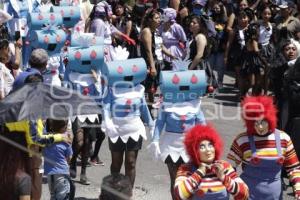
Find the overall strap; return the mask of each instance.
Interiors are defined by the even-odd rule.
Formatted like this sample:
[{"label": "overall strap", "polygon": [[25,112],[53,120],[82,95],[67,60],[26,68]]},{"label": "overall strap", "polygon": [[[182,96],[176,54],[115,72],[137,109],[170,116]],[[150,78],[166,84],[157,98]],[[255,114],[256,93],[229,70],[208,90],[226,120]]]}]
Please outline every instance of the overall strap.
[{"label": "overall strap", "polygon": [[280,131],[277,129],[276,128],[274,133],[275,135],[276,148],[278,153],[278,156],[282,156],[281,143],[280,135]]},{"label": "overall strap", "polygon": [[253,135],[248,135],[249,142],[252,153],[252,155],[256,155],[256,148],[254,139]]}]

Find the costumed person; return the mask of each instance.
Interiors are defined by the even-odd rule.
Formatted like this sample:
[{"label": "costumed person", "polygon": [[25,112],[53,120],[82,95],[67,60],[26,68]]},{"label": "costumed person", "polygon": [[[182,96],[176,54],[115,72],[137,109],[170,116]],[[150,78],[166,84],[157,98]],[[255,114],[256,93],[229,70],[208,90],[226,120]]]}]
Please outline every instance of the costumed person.
[{"label": "costumed person", "polygon": [[[160,88],[162,95],[162,101],[160,105],[158,116],[155,126],[152,142],[148,147],[155,157],[160,159],[167,164],[171,182],[170,189],[172,197],[175,200],[175,196],[173,190],[177,170],[180,165],[189,161],[189,158],[184,149],[183,141],[184,133],[196,124],[206,124],[205,119],[201,107],[201,99],[200,97],[206,94],[207,87],[205,72],[204,70],[186,70],[182,71],[162,71],[160,77],[161,84]],[[178,68],[183,67],[184,64],[187,69],[188,62],[174,61]]]},{"label": "costumed person", "polygon": [[19,37],[22,38],[23,43],[22,54],[22,61],[24,66],[26,65],[31,53],[30,49],[26,43],[26,38],[28,34],[29,30],[29,28],[27,20],[29,14],[31,13],[38,12],[41,4],[41,0],[5,0],[4,6],[4,10],[8,13],[13,16],[13,19],[8,22],[8,27],[12,36],[15,38]]},{"label": "costumed person", "polygon": [[22,37],[26,37],[28,32],[27,20],[28,14],[34,12],[38,12],[39,7],[41,3],[40,0],[10,0],[4,3],[4,10],[8,12],[9,14],[13,16],[13,19],[8,23],[9,27],[10,30],[13,36],[19,31],[21,36]]},{"label": "costumed person", "polygon": [[[90,37],[90,34],[80,34],[79,37],[73,37],[78,45],[74,47],[68,47],[66,71],[64,77],[64,79],[72,89],[76,90],[83,95],[92,96],[100,105],[102,96],[101,76],[101,72],[100,70],[103,66],[104,61],[103,46],[97,42],[96,38]],[[73,122],[72,127],[74,133],[73,152],[73,156],[70,163],[71,177],[75,179],[77,170],[76,164],[78,155],[81,153],[82,157],[81,162],[81,168],[80,183],[87,185],[91,184],[86,175],[86,169],[89,157],[90,157],[89,153],[91,140],[95,138],[96,134],[100,134],[103,140],[105,137],[100,128],[100,120],[98,114],[93,114],[89,115],[83,115],[77,116],[72,119]],[[96,127],[93,136],[92,129],[96,124]],[[93,42],[95,38],[95,43]]]},{"label": "costumed person", "polygon": [[209,125],[197,125],[186,133],[184,140],[185,149],[191,160],[189,163],[181,165],[178,170],[175,182],[174,192],[178,200],[193,199],[208,199],[229,200],[231,194],[235,200],[247,200],[249,195],[249,191],[247,186],[243,180],[238,175],[234,168],[226,161],[220,159],[223,149],[223,144],[222,139],[213,127]]},{"label": "costumed person", "polygon": [[[90,157],[90,163],[93,165],[99,165],[104,166],[104,162],[101,161],[98,155],[102,144],[105,138],[105,134],[101,131],[100,127],[97,127],[102,120],[101,115],[98,115],[98,121],[96,127],[92,127],[92,129],[90,133],[91,138],[90,136],[91,141],[90,146],[91,151],[93,151],[91,156]],[[91,46],[103,46],[103,38],[97,36],[96,37],[94,33],[84,33],[76,32],[71,35],[71,39],[70,48],[78,47]],[[64,59],[67,64],[68,61],[68,51],[66,51],[65,57]],[[84,72],[86,70],[82,66],[85,66],[83,65],[79,68],[82,68],[78,71]],[[81,85],[85,86],[89,84],[84,84],[84,82],[80,81],[79,82],[79,83],[82,82]],[[95,140],[94,150],[93,148],[93,144],[92,143]],[[86,59],[85,63],[89,65],[89,63]],[[77,65],[73,63],[73,68]],[[68,66],[66,71],[70,71]],[[76,70],[70,70],[76,73]],[[90,71],[86,71],[87,74]],[[82,75],[84,77],[85,72]],[[102,48],[103,50],[103,47],[99,47]]]},{"label": "costumed person", "polygon": [[125,41],[130,45],[134,45],[136,44],[134,40],[132,39],[127,35],[118,30],[116,27],[111,24],[112,10],[110,5],[105,1],[102,1],[95,5],[90,15],[90,23],[89,27],[89,32],[93,33],[97,36],[103,37],[104,39],[105,51],[104,49],[105,55],[105,62],[113,61],[110,54],[113,49],[113,38],[116,37]]},{"label": "costumed person", "polygon": [[[77,25],[81,19],[80,7],[77,2],[73,2],[68,4],[63,4],[63,1],[60,1],[60,6],[52,6],[49,12],[55,13],[61,15],[62,19],[62,23],[60,25],[60,30],[55,31],[56,39],[56,45],[52,43],[52,47],[48,45],[48,50],[52,50],[51,54],[49,54],[49,60],[46,73],[49,77],[49,81],[45,81],[57,85],[61,85],[61,81],[65,72],[65,68],[62,57],[63,57],[64,50],[68,44],[68,39],[70,39],[70,34],[74,28],[73,32],[75,31],[80,32],[80,27],[81,26]],[[49,37],[49,43],[53,42],[51,35],[47,37]],[[59,21],[54,25],[58,26]],[[50,49],[54,48],[55,50]]]},{"label": "costumed person", "polygon": [[276,107],[274,106],[272,97],[262,96],[249,96],[244,99],[242,103],[242,117],[245,121],[246,131],[238,135],[233,142],[228,157],[234,168],[242,164],[242,172],[240,176],[249,188],[249,199],[252,200],[262,199],[267,200],[282,200],[282,184],[281,175],[282,167],[284,167],[288,174],[289,179],[293,186],[295,198],[300,200],[300,184],[299,180],[300,172],[300,165],[292,142],[289,136],[283,131],[276,129],[277,118],[276,115]]},{"label": "costumed person", "polygon": [[184,59],[186,55],[186,43],[187,39],[186,35],[182,26],[177,23],[176,22],[176,18],[177,14],[175,9],[169,8],[165,8],[162,16],[163,22],[161,27],[160,25],[159,31],[162,38],[164,47],[169,51],[170,51],[172,57],[169,57],[169,56],[165,54],[163,55],[164,61],[164,68],[161,70],[172,70],[174,66],[172,64],[173,60],[179,58]]},{"label": "costumed person", "polygon": [[[44,71],[42,73],[44,79],[44,83],[51,85],[61,86],[61,79],[59,75],[59,71],[62,66],[61,59],[61,51],[64,45],[67,38],[67,35],[64,30],[61,29],[57,26],[62,26],[64,22],[62,17],[60,13],[50,13],[41,12],[37,13],[30,13],[28,18],[30,22],[29,24],[30,32],[27,36],[30,48],[28,49],[32,50],[37,48],[41,48],[47,50],[49,56],[49,60],[47,65],[47,69]],[[26,65],[28,63],[23,63]]]},{"label": "costumed person", "polygon": [[[126,59],[128,55],[123,58],[126,60],[115,61],[109,62],[104,65],[102,72],[103,75],[106,79],[106,88],[103,97],[103,128],[109,139],[109,148],[111,152],[112,162],[110,168],[111,174],[121,173],[120,172],[123,162],[123,158],[125,153],[125,175],[129,177],[133,188],[136,175],[136,163],[139,151],[142,147],[142,141],[147,139],[145,127],[143,123],[147,124],[153,130],[154,124],[147,106],[145,98],[145,88],[140,83],[146,78],[147,70],[145,61],[141,58],[131,59]],[[122,55],[118,54],[120,59]]]}]

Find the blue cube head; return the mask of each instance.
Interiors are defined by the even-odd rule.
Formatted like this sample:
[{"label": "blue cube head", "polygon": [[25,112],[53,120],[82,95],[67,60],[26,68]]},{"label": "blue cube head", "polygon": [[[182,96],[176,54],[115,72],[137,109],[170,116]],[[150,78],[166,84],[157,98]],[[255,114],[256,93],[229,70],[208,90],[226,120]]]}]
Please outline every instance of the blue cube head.
[{"label": "blue cube head", "polygon": [[39,30],[31,31],[30,34],[30,43],[31,47],[36,48],[42,48],[46,50],[50,56],[57,53],[60,53],[62,48],[64,45],[67,37],[66,33],[62,30],[58,29],[59,30]]},{"label": "blue cube head", "polygon": [[61,15],[56,13],[52,13],[48,12],[50,13],[30,13],[27,18],[27,22],[29,30],[33,31],[34,30],[39,30],[43,28],[47,25],[56,26],[61,26],[63,23],[63,19]]},{"label": "blue cube head", "polygon": [[78,34],[76,33],[71,35],[71,47],[81,47],[98,46],[103,46],[104,44],[104,39],[103,37],[95,36],[95,34],[93,33],[82,33]]},{"label": "blue cube head", "polygon": [[193,100],[198,98],[206,93],[207,85],[205,71],[203,70],[189,70],[185,71],[162,71],[160,75],[160,87],[164,102],[173,102],[171,103],[183,102]]},{"label": "blue cube head", "polygon": [[136,85],[140,83],[145,80],[147,73],[147,69],[145,61],[143,58],[134,58],[136,59],[119,60],[105,63],[103,68],[102,70],[102,74],[105,80],[106,84],[113,87],[131,87]]},{"label": "blue cube head", "polygon": [[75,26],[79,21],[81,16],[80,13],[80,7],[74,6],[52,6],[51,8],[51,12],[56,13],[60,13],[63,19],[63,23],[64,27],[69,28],[71,28]]},{"label": "blue cube head", "polygon": [[73,47],[69,47],[68,50],[67,54],[68,60],[68,64],[67,66],[71,71],[80,73],[89,74],[90,74],[92,69],[96,71],[100,71],[104,64],[104,52],[103,46],[91,46],[87,48]]},{"label": "blue cube head", "polygon": [[59,0],[59,6],[72,6],[72,0]]}]

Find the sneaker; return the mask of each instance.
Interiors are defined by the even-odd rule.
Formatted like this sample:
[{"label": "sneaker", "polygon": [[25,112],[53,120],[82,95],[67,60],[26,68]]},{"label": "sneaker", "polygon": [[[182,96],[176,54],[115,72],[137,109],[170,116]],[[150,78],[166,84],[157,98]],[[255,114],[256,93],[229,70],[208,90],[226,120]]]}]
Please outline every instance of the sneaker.
[{"label": "sneaker", "polygon": [[80,181],[79,182],[84,185],[90,185],[91,183],[87,178],[85,174],[81,174],[80,177]]},{"label": "sneaker", "polygon": [[94,166],[99,166],[97,165],[104,166],[105,165],[104,162],[103,162],[99,159],[92,159],[91,161],[90,159],[90,164]]},{"label": "sneaker", "polygon": [[92,165],[92,163],[88,162],[87,161],[86,167],[91,167]]}]

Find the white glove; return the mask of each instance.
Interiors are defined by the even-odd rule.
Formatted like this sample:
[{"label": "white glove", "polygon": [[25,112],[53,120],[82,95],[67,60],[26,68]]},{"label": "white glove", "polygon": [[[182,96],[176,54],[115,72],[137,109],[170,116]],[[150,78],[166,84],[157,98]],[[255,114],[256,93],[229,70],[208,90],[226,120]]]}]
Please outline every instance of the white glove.
[{"label": "white glove", "polygon": [[161,152],[160,150],[159,143],[158,141],[154,141],[152,142],[147,146],[147,150],[153,155],[155,155],[153,156],[157,159],[160,159]]},{"label": "white glove", "polygon": [[149,133],[152,139],[153,139],[155,128],[155,126],[151,126],[153,127],[149,127]]},{"label": "white glove", "polygon": [[105,121],[104,119],[102,123],[104,126],[104,127],[102,126],[102,130],[106,133],[108,137],[113,138],[119,136],[118,132],[117,131],[118,126],[114,125],[111,119],[105,119]]}]

